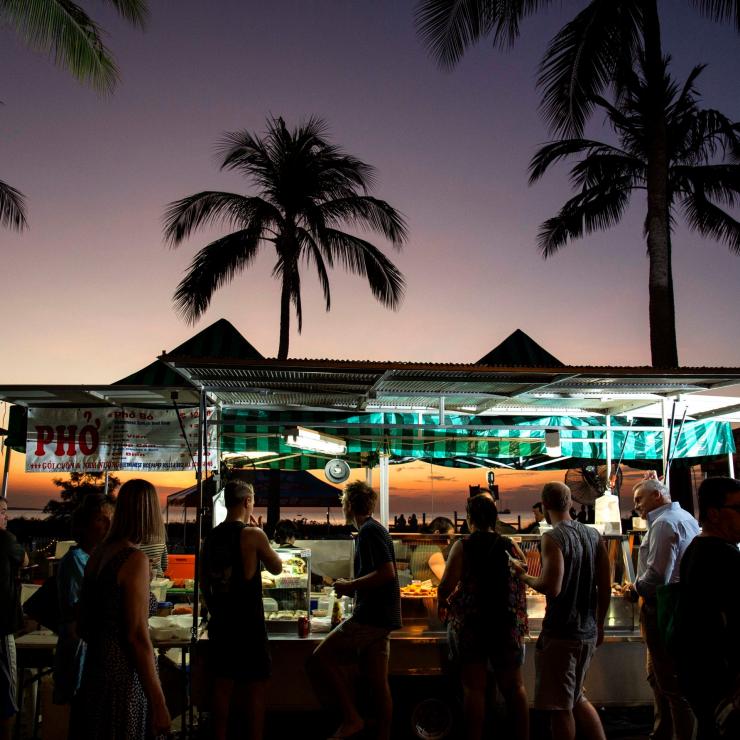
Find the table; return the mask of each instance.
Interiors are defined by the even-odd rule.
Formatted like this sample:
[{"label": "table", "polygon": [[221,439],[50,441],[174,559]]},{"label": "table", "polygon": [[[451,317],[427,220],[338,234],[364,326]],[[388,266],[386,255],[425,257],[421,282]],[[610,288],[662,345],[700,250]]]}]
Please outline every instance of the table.
[{"label": "table", "polygon": [[[43,677],[51,673],[53,665],[53,657],[58,635],[48,630],[36,630],[16,638],[15,642],[17,651],[19,698],[19,716],[22,710],[23,696],[23,689],[35,682],[40,682]],[[173,649],[181,650],[181,667],[184,675],[187,676],[188,657],[192,641],[188,638],[176,640],[152,640],[153,647],[161,653]],[[192,719],[188,691],[188,682],[184,681],[183,709],[180,733],[181,740],[186,740],[192,729]],[[35,740],[38,736],[38,721],[40,714],[40,707],[37,693],[34,709],[33,733],[31,737]],[[23,671],[27,669],[36,670],[29,683],[23,684]],[[14,738],[20,739],[21,722],[16,720]]]}]

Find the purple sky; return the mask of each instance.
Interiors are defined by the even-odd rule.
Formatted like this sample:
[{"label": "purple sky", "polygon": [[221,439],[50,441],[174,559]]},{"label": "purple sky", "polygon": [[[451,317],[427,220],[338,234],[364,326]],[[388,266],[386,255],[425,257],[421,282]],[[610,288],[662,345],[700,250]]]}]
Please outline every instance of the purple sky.
[{"label": "purple sky", "polygon": [[[380,307],[360,280],[336,271],[332,277],[333,311],[325,315],[315,274],[303,277],[304,333],[291,337],[291,356],[467,362],[475,361],[519,326],[566,363],[649,364],[647,308],[648,265],[641,230],[645,204],[637,200],[620,227],[573,244],[545,263],[534,246],[538,226],[569,198],[564,169],[529,189],[525,169],[537,145],[548,137],[537,111],[536,67],[548,39],[583,3],[569,2],[525,23],[515,50],[501,54],[485,43],[468,55],[453,73],[442,73],[422,48],[413,28],[412,3],[398,0],[271,2],[164,0],[152,3],[152,20],[145,34],[128,27],[95,3],[87,4],[104,28],[123,75],[115,94],[104,99],[17,42],[9,30],[0,33],[0,177],[27,195],[31,228],[21,235],[0,230],[3,320],[0,344],[2,383],[106,383],[128,374],[222,316],[228,319],[265,355],[277,354],[279,287],[271,278],[272,255],[266,252],[253,268],[216,296],[208,313],[194,329],[182,323],[172,310],[171,295],[195,251],[222,231],[203,232],[174,252],[163,247],[160,218],[166,203],[201,189],[247,189],[238,176],[218,172],[213,146],[225,130],[262,130],[267,114],[282,115],[289,124],[314,113],[327,119],[335,142],[378,168],[378,194],[407,214],[410,242],[397,261],[409,280],[406,300],[397,314]],[[740,313],[740,259],[721,244],[697,239],[680,225],[674,239],[679,357],[683,365],[740,365],[737,318]],[[704,20],[685,2],[664,2],[664,48],[676,57],[672,72],[681,77],[698,61],[710,64],[700,81],[705,103],[740,119],[738,36],[731,29]],[[598,121],[591,133],[605,136]]]}]

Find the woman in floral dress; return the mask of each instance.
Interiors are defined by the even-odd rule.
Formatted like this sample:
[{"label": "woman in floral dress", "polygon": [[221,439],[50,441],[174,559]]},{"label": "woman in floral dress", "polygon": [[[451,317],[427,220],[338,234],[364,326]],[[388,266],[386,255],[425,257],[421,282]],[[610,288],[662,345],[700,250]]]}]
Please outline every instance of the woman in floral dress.
[{"label": "woman in floral dress", "polygon": [[489,666],[494,672],[498,687],[504,697],[513,731],[509,736],[522,740],[528,740],[529,709],[522,674],[524,655],[523,639],[528,630],[524,585],[510,573],[509,559],[525,560],[521,550],[510,539],[496,533],[497,512],[495,503],[488,493],[469,498],[467,506],[468,525],[472,534],[466,540],[458,539],[450,551],[443,578],[438,588],[438,603],[448,619],[448,634],[451,658],[459,666],[463,686],[466,734],[467,740],[481,740],[484,725],[487,672]]}]

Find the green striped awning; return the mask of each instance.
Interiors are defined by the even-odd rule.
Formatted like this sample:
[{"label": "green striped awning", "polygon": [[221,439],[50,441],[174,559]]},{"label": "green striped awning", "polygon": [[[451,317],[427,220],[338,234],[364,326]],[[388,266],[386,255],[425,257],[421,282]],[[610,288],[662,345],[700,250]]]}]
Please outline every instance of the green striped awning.
[{"label": "green striped awning", "polygon": [[[313,428],[330,435],[340,437],[347,442],[347,460],[354,465],[363,465],[368,456],[384,452],[396,459],[427,459],[433,461],[453,461],[460,458],[504,461],[545,455],[545,429],[558,428],[560,432],[562,455],[573,458],[599,460],[605,458],[607,433],[601,417],[486,417],[446,414],[444,426],[439,426],[437,414],[396,413],[377,413],[356,414],[255,410],[225,411],[222,423],[221,451],[229,453],[254,452],[273,453],[275,461],[268,457],[254,460],[257,467],[269,464],[287,469],[321,468],[328,457],[301,453],[296,448],[285,445],[282,438],[285,428],[297,425]],[[673,457],[703,459],[710,456],[727,454],[735,450],[730,427],[728,423],[686,421],[679,440],[677,426],[673,433],[673,444],[678,443]],[[612,420],[611,436],[614,455],[618,454],[626,438],[624,460],[660,460],[663,456],[663,436],[659,420],[641,420],[633,424],[644,429],[627,431],[627,419],[617,417]]]}]

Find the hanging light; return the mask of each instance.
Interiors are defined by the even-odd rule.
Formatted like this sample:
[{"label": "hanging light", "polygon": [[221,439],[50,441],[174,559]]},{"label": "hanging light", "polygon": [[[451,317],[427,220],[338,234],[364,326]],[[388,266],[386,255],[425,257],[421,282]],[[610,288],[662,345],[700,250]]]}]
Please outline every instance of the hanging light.
[{"label": "hanging light", "polygon": [[346,453],[347,448],[346,441],[340,438],[327,435],[312,429],[297,426],[284,429],[284,441],[286,445],[311,451],[335,455],[341,455]]},{"label": "hanging light", "polygon": [[561,457],[562,455],[561,443],[559,430],[545,430],[545,454],[549,457]]}]

